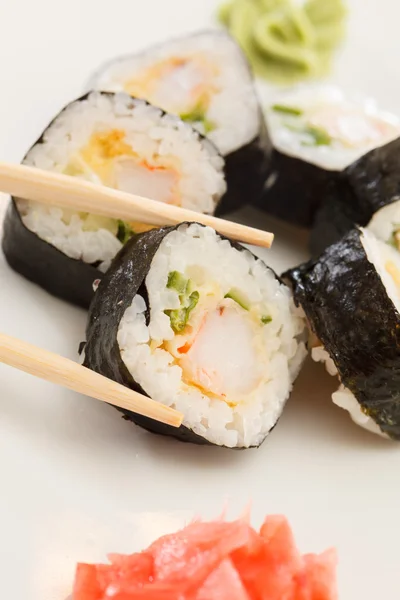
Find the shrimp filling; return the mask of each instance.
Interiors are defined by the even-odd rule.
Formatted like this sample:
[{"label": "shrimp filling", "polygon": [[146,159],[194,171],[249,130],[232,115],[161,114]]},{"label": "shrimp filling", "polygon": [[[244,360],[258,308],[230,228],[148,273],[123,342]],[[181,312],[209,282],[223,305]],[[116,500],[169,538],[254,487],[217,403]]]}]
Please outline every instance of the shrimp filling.
[{"label": "shrimp filling", "polygon": [[88,143],[73,157],[65,169],[65,173],[78,175],[80,174],[92,176],[93,180],[104,185],[139,195],[143,195],[158,201],[175,204],[179,204],[178,173],[168,163],[174,162],[163,157],[155,156],[150,163],[141,159],[135,151],[134,147],[125,141],[126,135],[123,130],[114,130],[93,134]]},{"label": "shrimp filling", "polygon": [[228,291],[224,294],[219,282],[206,280],[205,269],[189,269],[195,278],[190,279],[183,273],[173,271],[168,274],[167,289],[178,292],[180,305],[178,309],[165,311],[170,319],[171,327],[176,334],[172,340],[165,340],[161,343],[153,341],[152,345],[154,349],[160,345],[174,357],[174,361],[182,370],[182,383],[198,387],[203,393],[214,396],[230,404],[236,404],[255,391],[265,375],[267,362],[262,341],[262,331],[264,326],[270,322],[270,318],[261,318],[259,306],[252,307],[243,294],[234,289]]},{"label": "shrimp filling", "polygon": [[123,88],[131,95],[148,99],[152,103],[168,111],[179,115],[185,120],[199,124],[203,123],[209,132],[213,125],[205,120],[205,115],[209,107],[211,97],[218,91],[213,83],[219,71],[212,62],[200,54],[190,54],[192,55],[170,57],[138,72],[136,76],[125,83]]},{"label": "shrimp filling", "polygon": [[216,309],[205,314],[199,327],[195,333],[191,327],[186,327],[189,331],[181,337],[184,343],[176,351],[172,345],[171,351],[182,370],[182,380],[188,385],[195,385],[205,393],[213,395],[232,404],[237,403],[242,399],[256,390],[266,372],[266,361],[263,362],[263,354],[261,342],[258,338],[258,331],[262,326],[261,320],[258,324],[251,319],[244,309],[232,300],[226,299],[218,305]]}]

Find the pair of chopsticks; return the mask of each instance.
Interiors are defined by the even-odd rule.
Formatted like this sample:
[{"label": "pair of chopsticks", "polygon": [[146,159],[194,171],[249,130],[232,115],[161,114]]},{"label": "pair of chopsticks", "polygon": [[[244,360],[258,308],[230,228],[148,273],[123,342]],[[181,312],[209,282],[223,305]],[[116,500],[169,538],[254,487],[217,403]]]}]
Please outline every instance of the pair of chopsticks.
[{"label": "pair of chopsticks", "polygon": [[[273,239],[273,234],[217,218],[98,185],[72,177],[31,167],[0,162],[0,191],[24,199],[84,212],[130,221],[137,221],[157,227],[195,221],[214,228],[221,234],[234,240],[267,248],[271,246]],[[175,410],[114,382],[70,360],[19,340],[0,333],[0,362],[19,369],[45,380],[167,424],[178,427],[182,424],[183,415]]]}]

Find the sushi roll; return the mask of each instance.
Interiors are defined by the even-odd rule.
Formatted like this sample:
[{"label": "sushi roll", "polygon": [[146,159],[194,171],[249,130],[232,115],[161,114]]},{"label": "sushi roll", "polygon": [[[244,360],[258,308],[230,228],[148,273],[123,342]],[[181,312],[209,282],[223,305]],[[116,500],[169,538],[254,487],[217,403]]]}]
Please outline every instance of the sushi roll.
[{"label": "sushi roll", "polygon": [[136,97],[143,98],[190,123],[213,142],[226,160],[226,176],[229,192],[218,206],[217,214],[223,214],[255,200],[260,196],[270,168],[271,145],[254,85],[252,74],[244,54],[236,42],[224,32],[204,31],[194,35],[182,37],[153,47],[139,54],[117,58],[101,67],[89,82],[88,88],[115,92],[124,91]]},{"label": "sushi roll", "polygon": [[333,403],[348,411],[355,424],[377,434],[400,441],[400,254],[390,245],[376,238],[371,231],[364,229],[354,229],[338,242],[330,246],[317,260],[313,260],[285,274],[292,281],[295,300],[303,309],[315,338],[312,347],[313,360],[324,362],[329,374],[339,377],[340,387],[332,396]]},{"label": "sushi roll", "polygon": [[[212,213],[226,189],[223,160],[212,143],[204,138],[189,125],[142,100],[134,99],[126,94],[92,92],[67,106],[52,122],[24,159],[25,164],[82,178],[93,182],[204,213]],[[144,229],[141,223],[129,223],[85,213],[79,213],[13,198],[4,223],[3,248],[7,261],[18,272],[53,294],[80,306],[88,307],[93,295],[92,283],[106,271],[111,261],[131,235]]]},{"label": "sushi roll", "polygon": [[310,227],[326,193],[327,185],[339,178],[342,172],[370,150],[381,146],[400,135],[400,121],[392,115],[379,111],[372,101],[359,100],[346,97],[337,87],[319,85],[299,87],[293,91],[282,93],[270,102],[266,110],[266,121],[273,144],[272,172],[265,187],[264,194],[258,199],[257,206],[263,210],[299,226]]},{"label": "sushi roll", "polygon": [[311,235],[310,245],[313,255],[317,256],[330,244],[338,240],[347,232],[356,225],[365,226],[369,223],[375,212],[397,199],[400,194],[400,137],[385,145],[371,151],[345,169],[336,180],[329,184],[325,198],[316,216]]},{"label": "sushi roll", "polygon": [[87,329],[84,362],[85,366],[166,405],[176,408],[184,414],[183,426],[176,429],[122,409],[126,418],[153,432],[176,437],[182,441],[238,448],[259,446],[275,425],[282,411],[306,353],[304,341],[305,323],[301,313],[294,305],[290,291],[263,262],[246,249],[218,235],[213,229],[197,224],[184,224],[147,232],[132,238],[117,256],[99,286],[90,308]]}]

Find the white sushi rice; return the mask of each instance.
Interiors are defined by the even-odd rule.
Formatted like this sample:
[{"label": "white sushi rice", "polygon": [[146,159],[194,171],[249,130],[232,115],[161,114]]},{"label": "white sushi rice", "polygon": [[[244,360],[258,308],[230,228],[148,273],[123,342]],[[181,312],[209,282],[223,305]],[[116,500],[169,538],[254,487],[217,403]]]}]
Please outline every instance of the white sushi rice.
[{"label": "white sushi rice", "polygon": [[337,391],[332,394],[332,401],[339,407],[347,411],[350,415],[354,423],[366,430],[387,439],[390,437],[382,431],[377,423],[369,416],[362,411],[359,403],[354,395],[349,389],[342,385],[340,385]]},{"label": "white sushi rice", "polygon": [[[184,415],[184,425],[214,444],[232,447],[247,447],[260,444],[279,418],[306,353],[304,341],[305,323],[302,312],[295,307],[290,290],[276,279],[273,272],[246,250],[242,252],[232,248],[229,242],[220,238],[214,230],[194,224],[189,226],[183,225],[165,237],[154,257],[146,282],[150,308],[150,323],[146,325],[145,315],[146,305],[142,297],[137,294],[121,321],[118,334],[118,341],[122,358],[133,377],[152,398],[181,411]],[[201,273],[206,284],[217,283],[221,290],[221,299],[233,286],[245,294],[250,304],[271,316],[272,321],[260,328],[264,361],[262,365],[262,380],[250,395],[231,405],[212,395],[208,395],[197,387],[183,382],[183,371],[171,353],[158,345],[165,340],[175,340],[175,334],[165,310],[179,308],[179,297],[175,290],[167,288],[168,275],[171,271]],[[224,358],[234,355],[235,367],[230,374],[235,389],[239,389],[244,378],[249,377],[253,366],[241,341],[241,334],[237,328],[229,337],[224,350],[220,335],[215,341],[217,349],[210,340],[209,351],[219,369],[224,370]]]},{"label": "white sushi rice", "polygon": [[[388,437],[380,428],[371,417],[364,413],[358,401],[352,392],[342,384],[340,384],[338,390],[332,394],[332,401],[339,407],[347,411],[355,424],[371,432],[386,438]],[[319,346],[314,348],[313,347],[311,354],[314,361],[324,363],[328,373],[333,376],[338,376],[338,372],[334,362],[323,346]]]},{"label": "white sushi rice", "polygon": [[[373,99],[347,96],[336,86],[316,85],[300,86],[290,91],[277,94],[273,100],[269,97],[265,115],[273,144],[281,153],[298,158],[327,170],[342,170],[371,150],[397,138],[400,134],[400,119],[395,115],[379,110]],[[327,132],[331,139],[330,144],[315,144],[306,131],[308,127],[315,127]],[[297,116],[283,113],[273,109],[275,105],[298,109],[303,113]]]},{"label": "white sushi rice", "polygon": [[[213,91],[206,114],[207,120],[215,126],[207,135],[223,155],[229,154],[254,139],[260,130],[262,117],[260,113],[258,98],[254,86],[251,72],[241,49],[230,36],[222,32],[206,32],[177,39],[156,46],[137,55],[121,57],[104,65],[89,82],[88,88],[115,92],[124,91],[127,83],[151,67],[167,59],[189,59],[193,56],[199,55],[212,66],[215,72],[209,84]],[[175,112],[174,107],[183,94],[187,94],[191,87],[198,84],[197,75],[189,70],[175,74],[169,88],[165,89],[159,102],[154,102],[169,112]],[[200,133],[205,133],[200,124]],[[193,107],[188,106],[186,113]]]},{"label": "white sushi rice", "polygon": [[[178,184],[181,206],[198,212],[213,213],[216,203],[226,190],[223,170],[224,161],[212,144],[200,138],[192,128],[175,117],[166,114],[140,100],[135,100],[126,94],[102,94],[93,91],[86,99],[76,101],[67,106],[44,133],[42,140],[31,149],[24,160],[25,164],[56,172],[63,172],[70,163],[89,142],[94,134],[119,130],[125,133],[124,141],[141,160],[151,165],[156,159],[158,163],[169,165],[172,159],[179,167],[179,177]],[[101,270],[105,270],[122,245],[107,225],[110,220],[100,218],[92,222],[91,230],[87,230],[87,220],[78,214],[40,204],[18,200],[18,208],[25,226],[68,256],[89,263],[101,262]],[[130,174],[128,170],[119,188],[129,192],[144,195],[143,182],[139,185],[136,172]],[[96,183],[102,183],[94,172],[88,168],[85,173],[78,176]]]},{"label": "white sushi rice", "polygon": [[[366,229],[361,229],[362,234],[360,239],[368,259],[374,266],[381,279],[389,298],[400,313],[400,300],[397,286],[393,278],[388,271],[386,267],[388,261],[392,262],[398,270],[400,275],[400,253],[384,242],[376,238],[374,234]],[[387,434],[384,433],[373,419],[363,412],[362,408],[353,393],[341,383],[339,388],[332,396],[332,401],[338,406],[348,411],[353,421],[358,425],[371,432],[382,436],[388,438]],[[312,357],[314,361],[324,363],[328,373],[333,376],[338,376],[338,371],[335,362],[323,346],[319,346],[312,349]],[[373,229],[377,229],[385,238],[386,228],[379,226],[380,217],[374,223]],[[388,213],[392,214],[393,210]]]}]

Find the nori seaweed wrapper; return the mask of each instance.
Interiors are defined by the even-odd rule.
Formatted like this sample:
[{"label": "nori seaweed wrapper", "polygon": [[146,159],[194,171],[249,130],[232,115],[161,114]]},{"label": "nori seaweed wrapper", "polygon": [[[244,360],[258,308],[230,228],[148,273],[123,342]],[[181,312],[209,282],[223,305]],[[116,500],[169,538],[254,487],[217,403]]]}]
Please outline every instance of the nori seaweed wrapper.
[{"label": "nori seaweed wrapper", "polygon": [[361,241],[362,231],[354,229],[341,240],[327,249],[318,260],[312,260],[286,273],[284,277],[289,278],[293,287],[295,302],[303,308],[312,330],[335,362],[341,382],[354,394],[364,412],[378,424],[382,431],[394,439],[400,440],[400,316],[388,295],[383,283],[374,266],[368,259]]},{"label": "nori seaweed wrapper", "polygon": [[[89,368],[121,384],[143,394],[148,395],[133,378],[122,359],[117,339],[118,329],[125,312],[136,294],[140,294],[145,300],[148,307],[146,314],[147,324],[150,319],[150,310],[148,304],[148,297],[145,281],[150,269],[152,260],[164,238],[170,233],[185,224],[176,225],[140,234],[131,239],[120,251],[102,280],[96,292],[89,311],[86,333],[85,356],[84,365]],[[126,419],[154,433],[174,437],[181,441],[204,445],[212,445],[210,442],[183,425],[178,429],[121,408],[117,408]],[[238,250],[243,251],[243,247],[229,240],[232,246]]]},{"label": "nori seaweed wrapper", "polygon": [[335,180],[339,175],[339,171],[326,170],[319,166],[315,165],[300,158],[288,155],[274,148],[270,167],[272,175],[265,186],[262,194],[255,203],[256,208],[299,227],[311,228],[318,210],[326,193],[327,186],[331,180]]},{"label": "nori seaweed wrapper", "polygon": [[260,197],[262,196],[265,183],[271,173],[272,151],[272,145],[261,110],[260,111],[260,130],[256,137],[248,143],[234,151],[224,156],[225,162],[225,176],[227,184],[227,191],[222,198],[217,207],[215,212],[216,216],[222,216],[229,212],[236,210],[247,204],[256,204]]},{"label": "nori seaweed wrapper", "polygon": [[336,177],[331,180],[326,191],[326,196],[316,216],[310,240],[310,248],[313,255],[318,256],[328,245],[337,241],[347,232],[356,225],[363,226],[367,225],[376,211],[397,199],[400,194],[400,138],[399,138],[366,154],[349,166]]},{"label": "nori seaweed wrapper", "polygon": [[103,274],[94,266],[69,257],[52,245],[46,242],[25,226],[21,218],[14,199],[12,199],[8,208],[3,225],[3,231],[2,248],[7,262],[15,271],[29,280],[37,284],[53,295],[84,308],[88,308],[94,293],[93,288],[93,283],[96,279],[101,278]]}]

